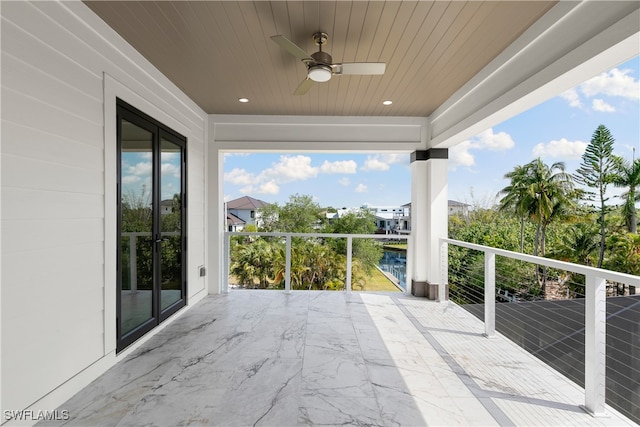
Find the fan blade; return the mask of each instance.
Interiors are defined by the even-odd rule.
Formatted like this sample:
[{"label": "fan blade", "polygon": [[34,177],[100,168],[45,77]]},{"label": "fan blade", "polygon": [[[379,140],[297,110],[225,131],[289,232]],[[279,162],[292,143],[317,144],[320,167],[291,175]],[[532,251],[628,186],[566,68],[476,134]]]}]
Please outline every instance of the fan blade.
[{"label": "fan blade", "polygon": [[297,58],[303,61],[313,61],[313,59],[303,50],[295,44],[283,36],[281,35],[275,35],[270,38],[281,47],[293,55]]},{"label": "fan blade", "polygon": [[380,75],[385,73],[386,63],[343,63],[341,64],[333,64],[333,70],[334,74],[343,75]]},{"label": "fan blade", "polygon": [[294,95],[303,95],[307,93],[313,86],[315,82],[309,78],[308,77],[304,80],[303,80],[294,92]]}]

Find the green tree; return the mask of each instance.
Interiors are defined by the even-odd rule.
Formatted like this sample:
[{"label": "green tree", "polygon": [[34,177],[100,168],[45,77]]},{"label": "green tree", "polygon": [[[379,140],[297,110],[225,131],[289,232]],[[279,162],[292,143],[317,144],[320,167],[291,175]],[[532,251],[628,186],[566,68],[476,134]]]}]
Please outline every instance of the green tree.
[{"label": "green tree", "polygon": [[616,158],[612,155],[613,151],[613,145],[615,141],[608,128],[603,125],[599,125],[595,131],[582,157],[582,161],[574,176],[576,181],[595,191],[585,191],[585,197],[587,201],[596,201],[598,206],[593,208],[599,214],[600,236],[600,246],[597,267],[601,268],[603,263],[606,244],[606,216],[608,209],[606,203],[609,199],[606,195],[607,186],[614,181],[617,165]]},{"label": "green tree", "polygon": [[524,231],[525,221],[528,217],[530,200],[529,199],[529,170],[528,165],[517,165],[514,170],[504,175],[504,179],[510,179],[510,184],[499,191],[498,196],[502,196],[499,202],[499,211],[512,212],[520,221],[520,252],[524,252]]},{"label": "green tree", "polygon": [[289,200],[284,206],[280,206],[276,203],[265,206],[259,209],[259,214],[261,221],[261,231],[272,232],[283,232],[306,233],[314,232],[319,222],[321,222],[321,207],[314,201],[311,196],[295,194],[290,196]]},{"label": "green tree", "polygon": [[611,256],[607,259],[606,268],[616,271],[622,272],[635,275],[640,275],[640,235],[632,233],[617,233],[612,235],[609,242],[613,250]]},{"label": "green tree", "polygon": [[599,247],[598,237],[599,233],[591,223],[579,223],[577,224],[567,224],[564,228],[564,236],[557,245],[559,246],[550,252],[552,258],[574,263],[590,266],[594,264],[594,253],[596,253]]},{"label": "green tree", "polygon": [[617,162],[616,172],[613,178],[614,185],[618,187],[628,189],[621,196],[624,200],[623,209],[623,213],[628,230],[632,233],[637,233],[637,224],[638,222],[635,204],[640,200],[640,193],[636,193],[636,189],[640,187],[640,159],[635,159],[632,163],[626,160],[618,157]]},{"label": "green tree", "polygon": [[257,279],[259,288],[267,288],[269,285],[269,279],[272,275],[273,271],[273,255],[275,251],[271,244],[263,238],[257,238],[253,242],[234,246],[232,257],[233,260],[230,267],[230,273],[236,277],[242,286],[249,287],[255,287],[255,279]]},{"label": "green tree", "polygon": [[[330,233],[353,234],[373,234],[376,230],[375,217],[371,212],[366,209],[361,209],[349,213],[333,220],[325,226],[325,232]],[[359,261],[359,269],[363,270],[366,275],[371,274],[372,271],[379,262],[383,254],[383,250],[381,246],[378,242],[371,239],[356,238],[352,240],[352,251],[353,259]],[[346,239],[337,239],[329,238],[327,244],[334,248],[337,253],[347,256],[347,243]]]},{"label": "green tree", "polygon": [[573,203],[573,182],[571,176],[565,172],[565,166],[563,162],[557,162],[549,166],[539,158],[524,166],[528,169],[527,188],[527,196],[525,200],[526,209],[530,217],[536,224],[536,236],[534,244],[534,255],[546,256],[546,244],[547,228],[551,222],[565,214]]}]

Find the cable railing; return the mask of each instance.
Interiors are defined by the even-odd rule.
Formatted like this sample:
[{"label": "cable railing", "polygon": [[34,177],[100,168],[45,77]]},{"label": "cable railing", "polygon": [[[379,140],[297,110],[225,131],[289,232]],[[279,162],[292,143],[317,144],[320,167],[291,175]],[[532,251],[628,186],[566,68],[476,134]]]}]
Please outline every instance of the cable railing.
[{"label": "cable railing", "polygon": [[448,239],[442,239],[441,257],[449,266],[442,280],[450,286],[450,299],[485,322],[485,335],[492,336],[499,332],[585,388],[585,409],[596,415],[604,414],[606,402],[635,421],[640,423],[640,296],[630,293],[640,286],[640,277]]},{"label": "cable railing", "polygon": [[[363,275],[358,257],[358,240],[371,239],[382,241],[406,241],[409,235],[319,233],[252,232],[224,232],[224,265],[223,277],[228,278],[233,277],[232,268],[241,254],[246,260],[247,268],[239,268],[240,272],[251,270],[247,279],[249,283],[253,283],[256,277],[265,277],[258,286],[273,288],[271,285],[274,281],[283,284],[282,288],[286,292],[305,289],[319,289],[352,291],[362,287]],[[255,254],[243,253],[232,249],[233,238],[244,238],[241,249],[250,248],[252,244],[266,243],[263,248],[255,247]],[[223,285],[223,292],[228,292],[230,280],[224,280]],[[272,261],[262,268],[263,259],[273,256]]]}]

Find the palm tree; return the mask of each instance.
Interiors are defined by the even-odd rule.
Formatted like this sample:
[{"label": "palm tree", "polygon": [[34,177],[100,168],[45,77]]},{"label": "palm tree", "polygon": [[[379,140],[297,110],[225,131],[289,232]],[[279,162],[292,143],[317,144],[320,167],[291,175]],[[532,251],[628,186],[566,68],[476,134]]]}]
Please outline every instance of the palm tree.
[{"label": "palm tree", "polygon": [[[521,252],[523,249],[524,221],[527,217],[536,224],[536,232],[534,244],[534,255],[545,256],[546,246],[546,233],[548,225],[555,219],[564,215],[568,212],[568,208],[573,205],[574,188],[571,176],[565,172],[565,166],[563,162],[557,162],[549,166],[539,158],[523,166],[518,166],[504,177],[511,179],[511,184],[503,189],[500,193],[505,195],[500,202],[500,208],[504,210],[510,209],[521,219]],[[546,275],[542,272],[542,293],[545,293]],[[536,268],[536,278],[539,279],[539,272]]]},{"label": "palm tree", "polygon": [[534,255],[544,256],[546,245],[546,229],[553,220],[567,213],[567,209],[573,204],[573,181],[570,174],[565,173],[565,165],[562,161],[554,163],[549,167],[539,158],[525,166],[530,169],[527,181],[528,185],[528,194],[525,201],[530,218],[537,224],[535,248]]},{"label": "palm tree", "polygon": [[504,179],[511,179],[510,184],[502,189],[497,196],[503,196],[500,200],[499,211],[512,211],[520,220],[520,252],[524,252],[524,227],[525,221],[528,216],[528,199],[529,195],[528,188],[529,169],[526,164],[525,166],[517,165],[514,170],[504,175]]},{"label": "palm tree", "polygon": [[632,163],[618,157],[617,171],[613,181],[615,186],[629,189],[619,197],[624,198],[623,212],[629,232],[637,234],[637,216],[635,203],[640,200],[640,193],[636,193],[636,188],[640,188],[640,159],[636,159]]}]

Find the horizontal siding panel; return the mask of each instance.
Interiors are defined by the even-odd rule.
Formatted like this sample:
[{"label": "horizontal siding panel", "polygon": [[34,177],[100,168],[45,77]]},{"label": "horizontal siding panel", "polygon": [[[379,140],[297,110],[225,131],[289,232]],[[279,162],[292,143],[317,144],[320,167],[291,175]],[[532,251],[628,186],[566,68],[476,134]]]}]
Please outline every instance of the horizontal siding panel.
[{"label": "horizontal siding panel", "polygon": [[[13,24],[38,40],[42,43],[49,46],[58,52],[58,54],[70,59],[84,67],[101,79],[104,68],[104,58],[97,50],[91,47],[77,36],[73,34],[65,27],[54,21],[42,11],[38,7],[36,3],[20,2],[3,2],[2,9],[2,14],[5,20]],[[84,33],[88,33],[85,28]]]},{"label": "horizontal siding panel", "polygon": [[67,192],[71,193],[104,194],[103,171],[68,167],[43,161],[8,155],[2,155],[2,181],[3,187],[23,188]]},{"label": "horizontal siding panel", "polygon": [[[3,242],[11,242],[11,246],[3,245],[3,256],[12,253],[28,252],[39,249],[58,249],[64,252],[70,247],[96,242],[103,242],[104,232],[103,219],[64,219],[60,220],[2,220],[2,230]],[[85,258],[80,257],[74,260],[70,258],[66,264],[72,268],[74,263]]]},{"label": "horizontal siding panel", "polygon": [[[55,42],[55,47],[67,55],[67,43],[83,44],[78,53],[70,53],[70,57],[84,64],[90,64],[95,67],[95,71],[106,71],[126,84],[130,81],[135,83],[144,82],[150,84],[141,86],[147,92],[146,98],[155,105],[161,108],[188,128],[204,128],[203,115],[189,107],[185,109],[187,97],[177,99],[172,89],[167,89],[163,80],[167,78],[153,67],[141,67],[133,64],[132,59],[122,54],[131,54],[136,59],[147,60],[126,43],[110,42],[101,35],[90,29],[86,23],[76,20],[68,21],[67,5],[61,5],[56,2],[39,2],[36,6],[41,14],[49,19],[67,19],[65,30],[73,32],[75,40],[71,41],[64,39],[65,44]],[[95,26],[107,25],[91,12],[91,18],[96,20]],[[174,86],[166,79],[167,86]],[[149,68],[153,68],[154,72],[149,72]],[[30,31],[32,27],[24,27]],[[100,57],[91,59],[97,55]]]},{"label": "horizontal siding panel", "polygon": [[[3,267],[3,280],[9,280],[14,285],[7,289],[3,289],[3,296],[9,301],[30,301],[30,309],[38,313],[41,318],[54,318],[62,320],[67,316],[73,316],[77,321],[93,310],[103,308],[102,291],[104,284],[102,263],[96,263],[78,262],[83,258],[73,258],[69,257],[55,265],[42,259],[35,261],[27,255],[22,257],[12,257],[18,261],[13,265]],[[31,314],[18,305],[8,304],[3,310],[3,318],[16,324],[22,324]],[[54,333],[49,328],[58,328],[53,321],[41,326],[44,334]],[[66,314],[62,315],[57,313],[63,306]],[[82,304],[76,303],[82,300]]]},{"label": "horizontal siding panel", "polygon": [[[94,72],[65,56],[48,44],[34,37],[10,22],[3,20],[2,25],[2,37],[6,40],[11,40],[11,43],[4,43],[2,47],[5,52],[23,61],[33,67],[43,69],[54,78],[72,85],[78,90],[93,98],[101,100],[103,96],[102,73]],[[3,75],[5,70],[3,64]]]},{"label": "horizontal siding panel", "polygon": [[[2,272],[3,294],[15,298],[20,298],[23,292],[50,292],[51,302],[59,299],[63,300],[67,297],[61,292],[61,288],[66,287],[69,292],[74,294],[87,287],[101,287],[103,279],[96,283],[85,279],[82,283],[76,282],[68,283],[66,279],[73,270],[85,271],[82,266],[86,265],[90,271],[97,266],[102,266],[104,261],[104,246],[102,241],[68,246],[61,250],[56,248],[36,249],[27,252],[13,253],[3,253],[3,267]],[[68,287],[72,284],[78,288]],[[27,290],[22,290],[21,287],[27,287]],[[21,299],[11,299],[16,302]]]},{"label": "horizontal siding panel", "polygon": [[46,220],[57,219],[104,218],[104,199],[103,195],[60,192],[27,189],[3,188],[2,193],[2,220],[30,220],[41,219]]},{"label": "horizontal siding panel", "polygon": [[4,108],[2,112],[3,121],[12,122],[27,127],[31,127],[65,138],[93,145],[102,148],[104,139],[102,121],[98,123],[88,121],[78,114],[82,114],[81,110],[70,112],[62,110],[49,104],[44,103],[36,99],[14,91],[2,86],[2,101],[4,105],[11,105],[10,109]]},{"label": "horizontal siding panel", "polygon": [[[33,402],[60,385],[102,356],[103,349],[102,325],[103,321],[102,308],[89,302],[98,300],[102,293],[102,289],[94,289],[90,298],[85,294],[80,302],[72,294],[65,294],[68,304],[61,304],[57,301],[48,304],[56,309],[48,319],[42,315],[34,316],[25,316],[20,322],[20,328],[13,328],[3,332],[3,348],[19,348],[21,351],[3,352],[3,382],[12,385],[12,392],[3,395],[3,403],[8,407],[21,409],[24,401]],[[67,310],[72,305],[81,306],[85,313]],[[25,374],[25,367],[28,367],[28,375]]]},{"label": "horizontal siding panel", "polygon": [[99,147],[45,132],[35,128],[4,121],[2,127],[3,153],[25,158],[38,159],[64,166],[75,168],[103,171],[104,167],[103,149]]},{"label": "horizontal siding panel", "polygon": [[[74,87],[71,79],[67,78],[67,82],[62,82],[50,76],[44,67],[37,69],[12,56],[2,54],[2,84],[17,92],[46,104],[53,105],[57,108],[97,125],[101,125],[104,120],[102,99],[90,96]],[[100,80],[94,83],[100,88]]]}]

